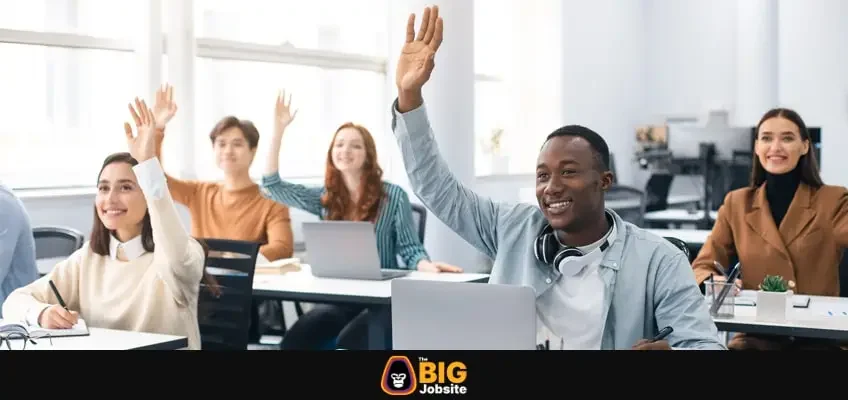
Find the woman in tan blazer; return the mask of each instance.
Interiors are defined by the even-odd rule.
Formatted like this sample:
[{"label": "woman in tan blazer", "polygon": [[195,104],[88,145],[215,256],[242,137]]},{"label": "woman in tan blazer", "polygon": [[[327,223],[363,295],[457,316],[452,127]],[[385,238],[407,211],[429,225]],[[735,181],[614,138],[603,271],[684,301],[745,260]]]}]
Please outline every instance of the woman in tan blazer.
[{"label": "woman in tan blazer", "polygon": [[[729,270],[733,255],[741,262],[742,278],[735,283],[742,288],[756,290],[766,275],[779,275],[790,282],[796,294],[839,296],[839,266],[843,251],[848,243],[848,191],[845,187],[826,185],[822,182],[806,125],[797,113],[788,109],[779,108],[768,111],[758,123],[750,186],[729,192],[719,210],[717,219],[709,237],[692,265],[699,285],[713,274],[715,279],[723,278],[714,265],[714,260]],[[808,341],[798,342],[787,338],[744,335],[734,336],[728,346],[732,349],[781,349],[789,347],[809,347],[813,342]]]}]

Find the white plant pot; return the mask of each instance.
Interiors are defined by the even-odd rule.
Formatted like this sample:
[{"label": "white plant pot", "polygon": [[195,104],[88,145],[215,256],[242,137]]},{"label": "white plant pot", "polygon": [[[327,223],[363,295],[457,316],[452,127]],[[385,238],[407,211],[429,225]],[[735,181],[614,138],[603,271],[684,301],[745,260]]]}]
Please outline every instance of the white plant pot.
[{"label": "white plant pot", "polygon": [[790,314],[792,309],[792,291],[782,292],[776,292],[758,291],[756,303],[756,316],[757,320],[768,321],[785,321]]}]

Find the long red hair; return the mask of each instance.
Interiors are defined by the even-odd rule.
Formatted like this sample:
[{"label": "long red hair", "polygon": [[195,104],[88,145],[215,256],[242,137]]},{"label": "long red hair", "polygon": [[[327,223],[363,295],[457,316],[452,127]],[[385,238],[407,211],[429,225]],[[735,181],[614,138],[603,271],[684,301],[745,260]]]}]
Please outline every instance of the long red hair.
[{"label": "long red hair", "polygon": [[[327,154],[325,181],[326,192],[321,199],[322,206],[327,209],[327,220],[376,221],[384,194],[382,179],[383,172],[378,163],[375,142],[369,131],[365,127],[350,122],[342,124],[336,131]],[[353,205],[350,194],[345,185],[340,171],[334,165],[332,161],[332,153],[338,133],[345,128],[353,128],[360,132],[365,149],[366,156],[363,164],[360,184],[361,192],[359,202]]]}]

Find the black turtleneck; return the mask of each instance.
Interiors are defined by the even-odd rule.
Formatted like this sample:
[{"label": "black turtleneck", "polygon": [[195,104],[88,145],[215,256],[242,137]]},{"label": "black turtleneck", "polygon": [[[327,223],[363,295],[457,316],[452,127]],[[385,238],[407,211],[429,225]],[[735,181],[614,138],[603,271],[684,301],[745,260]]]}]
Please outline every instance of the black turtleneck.
[{"label": "black turtleneck", "polygon": [[766,172],[766,195],[775,225],[779,228],[782,221],[791,203],[801,179],[800,168],[797,167],[793,170],[784,174],[776,175]]}]

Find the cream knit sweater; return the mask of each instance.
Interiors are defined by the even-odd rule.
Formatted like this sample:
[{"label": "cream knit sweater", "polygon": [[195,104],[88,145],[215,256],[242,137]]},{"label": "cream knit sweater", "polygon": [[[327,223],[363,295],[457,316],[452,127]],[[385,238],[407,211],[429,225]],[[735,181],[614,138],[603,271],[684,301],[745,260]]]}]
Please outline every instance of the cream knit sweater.
[{"label": "cream knit sweater", "polygon": [[204,266],[204,256],[202,246],[188,235],[180,220],[171,197],[158,159],[154,158],[141,163],[133,168],[146,199],[151,219],[155,250],[130,261],[121,261],[93,253],[88,244],[54,267],[50,273],[27,286],[17,289],[7,298],[2,307],[4,319],[25,322],[37,317],[43,309],[58,302],[47,281],[53,281],[70,310],[78,311],[89,327],[96,327],[187,336],[189,349],[200,349],[200,338],[197,314],[198,292]]}]

